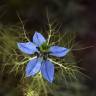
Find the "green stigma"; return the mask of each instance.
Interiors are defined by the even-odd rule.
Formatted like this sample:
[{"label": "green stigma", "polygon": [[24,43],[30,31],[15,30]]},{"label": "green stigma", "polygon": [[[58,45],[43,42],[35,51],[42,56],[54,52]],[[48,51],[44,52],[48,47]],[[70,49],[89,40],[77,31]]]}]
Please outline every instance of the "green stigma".
[{"label": "green stigma", "polygon": [[46,41],[45,43],[43,43],[40,47],[40,51],[43,52],[48,52],[48,51],[50,47],[49,44],[48,46]]}]

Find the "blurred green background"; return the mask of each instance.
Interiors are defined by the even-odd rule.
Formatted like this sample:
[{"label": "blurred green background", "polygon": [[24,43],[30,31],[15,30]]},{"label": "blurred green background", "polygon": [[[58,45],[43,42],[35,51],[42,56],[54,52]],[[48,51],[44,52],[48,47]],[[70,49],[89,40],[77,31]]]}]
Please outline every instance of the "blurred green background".
[{"label": "blurred green background", "polygon": [[[47,36],[46,30],[48,30],[48,20],[47,20],[49,17],[52,24],[53,23],[55,28],[56,24],[59,29],[58,31],[62,34],[65,34],[65,32],[71,32],[72,34],[76,32],[75,38],[74,39],[74,43],[76,43],[76,47],[75,45],[74,48],[75,49],[81,48],[81,50],[74,50],[72,52],[77,65],[78,66],[84,69],[85,70],[79,70],[82,72],[89,77],[89,78],[81,76],[78,76],[79,81],[75,81],[69,82],[68,83],[66,87],[65,84],[61,79],[58,83],[59,87],[55,86],[57,88],[53,88],[53,93],[55,94],[48,94],[48,96],[96,96],[96,46],[96,0],[0,0],[0,51],[0,79],[0,96],[26,96],[23,91],[24,91],[22,87],[26,87],[23,82],[21,83],[20,81],[21,77],[21,73],[15,76],[13,72],[9,74],[10,67],[5,68],[3,72],[2,69],[2,64],[5,63],[6,59],[12,52],[6,50],[13,48],[16,44],[11,40],[15,41],[19,41],[20,39],[19,38],[23,39],[22,38],[22,25],[18,17],[19,15],[22,20],[24,24],[25,29],[29,38],[31,38],[30,35],[35,31],[41,31],[45,34],[46,38]],[[11,59],[12,59],[16,56],[12,56]],[[27,95],[30,96],[36,96],[34,95]],[[9,45],[7,48],[8,43],[9,44]],[[6,41],[9,43],[4,42]],[[18,87],[16,86],[21,85]],[[47,17],[47,16],[48,13],[48,18]],[[18,26],[20,27],[15,27]]]}]

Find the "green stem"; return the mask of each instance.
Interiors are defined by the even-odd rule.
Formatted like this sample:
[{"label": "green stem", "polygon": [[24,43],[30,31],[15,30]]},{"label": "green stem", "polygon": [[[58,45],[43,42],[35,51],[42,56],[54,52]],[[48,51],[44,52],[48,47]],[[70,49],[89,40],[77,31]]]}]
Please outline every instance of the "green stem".
[{"label": "green stem", "polygon": [[22,65],[29,61],[34,59],[38,57],[36,55],[35,57],[29,58],[29,59],[24,61],[20,63],[21,62],[17,63],[15,64],[18,64]]}]

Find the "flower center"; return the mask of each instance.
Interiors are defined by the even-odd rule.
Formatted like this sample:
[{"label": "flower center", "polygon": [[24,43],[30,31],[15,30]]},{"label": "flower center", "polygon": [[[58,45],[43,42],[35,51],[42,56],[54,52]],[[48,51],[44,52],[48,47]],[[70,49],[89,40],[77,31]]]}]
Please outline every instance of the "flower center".
[{"label": "flower center", "polygon": [[40,46],[40,52],[48,52],[50,46],[49,45],[48,46],[46,42],[44,43]]},{"label": "flower center", "polygon": [[46,42],[44,43],[37,49],[41,52],[37,54],[39,55],[36,56],[41,57],[43,57],[44,60],[46,60],[48,56],[49,52],[48,51],[50,47],[49,44],[48,46]]}]

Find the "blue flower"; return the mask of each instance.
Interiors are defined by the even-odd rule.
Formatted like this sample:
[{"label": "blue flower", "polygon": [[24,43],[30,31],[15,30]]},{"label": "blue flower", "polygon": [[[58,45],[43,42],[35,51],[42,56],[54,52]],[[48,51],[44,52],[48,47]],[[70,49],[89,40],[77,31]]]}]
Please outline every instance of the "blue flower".
[{"label": "blue flower", "polygon": [[30,41],[25,43],[21,42],[23,43],[17,43],[19,49],[23,52],[27,54],[36,54],[36,58],[33,59],[29,61],[26,67],[26,75],[27,77],[32,76],[34,76],[36,73],[41,72],[44,78],[50,82],[52,82],[54,78],[54,63],[53,65],[51,61],[47,59],[49,55],[58,57],[62,57],[66,55],[69,51],[69,49],[63,47],[57,46],[48,46],[47,41],[42,35],[43,34],[41,34],[37,32],[36,31],[33,37],[32,42]]}]

